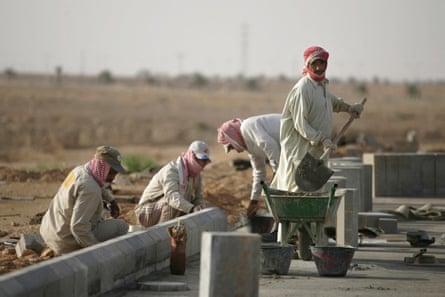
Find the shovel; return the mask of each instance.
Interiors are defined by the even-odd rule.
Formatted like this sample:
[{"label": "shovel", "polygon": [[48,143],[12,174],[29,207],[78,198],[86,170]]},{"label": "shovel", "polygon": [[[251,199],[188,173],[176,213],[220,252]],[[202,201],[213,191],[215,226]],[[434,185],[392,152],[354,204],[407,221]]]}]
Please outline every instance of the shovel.
[{"label": "shovel", "polygon": [[[303,191],[309,192],[313,192],[321,188],[329,179],[334,173],[331,169],[324,165],[325,158],[327,159],[332,149],[327,149],[322,155],[319,159],[314,158],[310,153],[306,153],[306,154],[299,164],[295,173],[295,181],[299,188]],[[351,115],[348,121],[344,125],[338,133],[335,138],[333,142],[335,145],[339,139],[350,125],[355,118]],[[364,105],[367,99],[365,97],[360,104]]]}]

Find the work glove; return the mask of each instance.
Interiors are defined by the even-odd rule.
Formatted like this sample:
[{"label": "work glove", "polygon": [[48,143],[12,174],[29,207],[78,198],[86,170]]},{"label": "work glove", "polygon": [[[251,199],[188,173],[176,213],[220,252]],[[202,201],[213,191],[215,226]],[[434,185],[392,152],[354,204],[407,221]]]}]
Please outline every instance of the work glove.
[{"label": "work glove", "polygon": [[322,143],[323,145],[323,150],[325,151],[329,149],[332,151],[335,151],[337,149],[337,145],[332,142],[331,139],[327,138],[325,138]]},{"label": "work glove", "polygon": [[361,113],[363,110],[364,109],[363,104],[359,103],[355,104],[353,104],[349,106],[348,111],[349,114],[355,118],[359,118]]},{"label": "work glove", "polygon": [[117,200],[113,200],[109,202],[110,215],[114,218],[115,218],[119,217],[120,213],[120,209],[116,201]]},{"label": "work glove", "polygon": [[255,217],[257,211],[259,207],[258,205],[258,201],[256,200],[250,200],[250,202],[247,209],[247,216],[249,219]]}]

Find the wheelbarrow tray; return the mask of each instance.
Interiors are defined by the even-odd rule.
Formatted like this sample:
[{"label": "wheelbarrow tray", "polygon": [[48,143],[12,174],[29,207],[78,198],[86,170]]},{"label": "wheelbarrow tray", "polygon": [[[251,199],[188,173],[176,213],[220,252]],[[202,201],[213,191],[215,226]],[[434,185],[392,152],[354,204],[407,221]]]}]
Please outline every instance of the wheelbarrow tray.
[{"label": "wheelbarrow tray", "polygon": [[307,221],[316,222],[324,222],[331,216],[336,213],[340,199],[344,194],[344,190],[336,190],[331,200],[328,192],[290,192],[269,188],[269,195],[265,195],[273,216],[280,222],[282,221],[295,222]]}]

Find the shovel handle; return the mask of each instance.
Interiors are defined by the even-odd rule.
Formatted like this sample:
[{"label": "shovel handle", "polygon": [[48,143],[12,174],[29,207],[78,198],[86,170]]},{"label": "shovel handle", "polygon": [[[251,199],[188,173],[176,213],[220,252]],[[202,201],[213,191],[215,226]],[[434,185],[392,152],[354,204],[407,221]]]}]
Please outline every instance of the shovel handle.
[{"label": "shovel handle", "polygon": [[[336,144],[338,142],[345,132],[349,127],[351,124],[353,120],[354,122],[355,117],[351,115],[348,120],[338,132],[334,139],[333,143]],[[327,148],[323,153],[323,155],[321,155],[320,160],[324,160],[327,156],[328,157],[332,150],[332,148]],[[365,97],[364,99],[363,97],[361,104],[364,105],[368,99]]]},{"label": "shovel handle", "polygon": [[[338,144],[337,143],[346,130],[351,124],[355,118],[355,117],[351,115],[346,123],[345,123],[337,134],[333,141],[334,144]],[[326,149],[320,158],[322,160],[326,159],[324,158],[328,156],[332,150],[332,148],[327,148],[329,149]],[[363,105],[366,103],[367,99],[366,97],[362,99],[361,104]]]},{"label": "shovel handle", "polygon": [[[343,137],[343,135],[346,130],[351,124],[355,118],[355,117],[351,115],[347,122],[346,122],[337,134],[333,142],[333,143],[337,144],[337,143],[342,135]],[[366,96],[365,98],[363,98],[361,103],[363,106],[366,102],[367,100]]]}]

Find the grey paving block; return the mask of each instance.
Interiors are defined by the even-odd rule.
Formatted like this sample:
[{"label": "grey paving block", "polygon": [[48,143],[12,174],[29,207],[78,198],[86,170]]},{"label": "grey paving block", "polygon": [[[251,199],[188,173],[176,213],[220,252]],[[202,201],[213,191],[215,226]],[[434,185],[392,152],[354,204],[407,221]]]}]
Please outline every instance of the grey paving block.
[{"label": "grey paving block", "polygon": [[133,246],[129,244],[127,240],[121,240],[117,242],[111,247],[120,251],[120,256],[122,265],[118,267],[115,267],[114,276],[114,280],[122,278],[137,271],[135,268],[136,267],[135,260],[135,250]]},{"label": "grey paving block", "polygon": [[[107,282],[109,278],[103,277],[101,269],[101,263],[100,259],[94,250],[98,250],[104,255],[109,256],[106,258],[113,259],[107,252],[106,246],[99,247],[95,247],[95,249],[91,248],[79,250],[79,251],[72,253],[73,258],[77,259],[79,261],[84,264],[87,268],[88,292],[89,296],[103,292],[103,282]],[[104,271],[105,275],[110,272]]]},{"label": "grey paving block", "polygon": [[140,270],[144,268],[146,260],[146,255],[148,254],[147,249],[147,247],[144,242],[141,238],[140,236],[129,236],[128,238],[122,239],[126,241],[127,241],[129,245],[133,247],[133,252],[132,256],[134,259],[134,269],[136,270]]},{"label": "grey paving block", "polygon": [[201,232],[198,225],[195,221],[196,216],[193,216],[188,219],[184,221],[187,234],[187,239],[186,252],[187,256],[191,256],[197,254],[200,250]]},{"label": "grey paving block", "polygon": [[54,272],[57,276],[57,283],[59,294],[51,296],[64,296],[69,297],[84,296],[88,296],[87,287],[87,267],[76,259],[71,257],[61,256],[63,257],[54,258],[55,261],[51,262],[49,266]]},{"label": "grey paving block", "polygon": [[435,162],[436,166],[435,167],[435,182],[436,186],[435,191],[435,196],[440,197],[445,197],[445,154],[443,153],[438,153],[434,155],[436,160]]},{"label": "grey paving block", "polygon": [[133,237],[137,237],[142,243],[143,248],[145,252],[142,256],[141,260],[144,263],[140,263],[141,266],[145,267],[148,265],[154,264],[156,260],[156,241],[150,236],[148,231],[146,232],[142,232],[138,234],[134,234]]},{"label": "grey paving block", "polygon": [[[253,297],[258,296],[260,265],[260,248],[261,240],[259,234],[254,234],[231,232],[203,232],[201,259],[199,290],[201,296],[210,296],[214,297],[231,296],[249,296]],[[230,292],[229,296],[226,292]]]},{"label": "grey paving block", "polygon": [[4,278],[0,277],[0,287],[3,292],[5,292],[0,296],[9,297],[20,297],[29,296],[29,292],[27,292],[18,279],[12,277],[6,278]]},{"label": "grey paving block", "polygon": [[168,226],[168,224],[164,224],[162,225],[154,226],[150,228],[150,230],[149,235],[156,244],[155,255],[156,259],[155,260],[155,264],[160,264],[160,266],[164,266],[166,260],[169,260],[170,256],[170,247],[169,238],[168,234],[166,230],[166,226]]},{"label": "grey paving block", "polygon": [[26,249],[32,250],[39,254],[42,252],[45,246],[43,239],[40,234],[36,233],[34,234],[20,234],[20,238],[15,248],[16,249],[16,253],[18,257],[21,257]]},{"label": "grey paving block", "polygon": [[[374,197],[442,197],[445,193],[445,184],[444,179],[438,178],[438,174],[441,175],[445,166],[445,154],[441,153],[380,153],[376,154],[364,154],[364,162],[373,165],[373,181]],[[442,193],[440,189],[444,189]]]},{"label": "grey paving block", "polygon": [[381,229],[387,234],[394,234],[398,233],[398,220],[394,218],[395,219],[389,218],[380,218],[378,224],[380,229]]},{"label": "grey paving block", "polygon": [[32,292],[32,296],[37,296],[35,297],[44,296],[49,296],[60,293],[59,288],[55,282],[57,281],[56,275],[49,265],[46,265],[38,267],[29,266],[29,270],[17,276],[16,279],[20,282],[27,292]]}]

